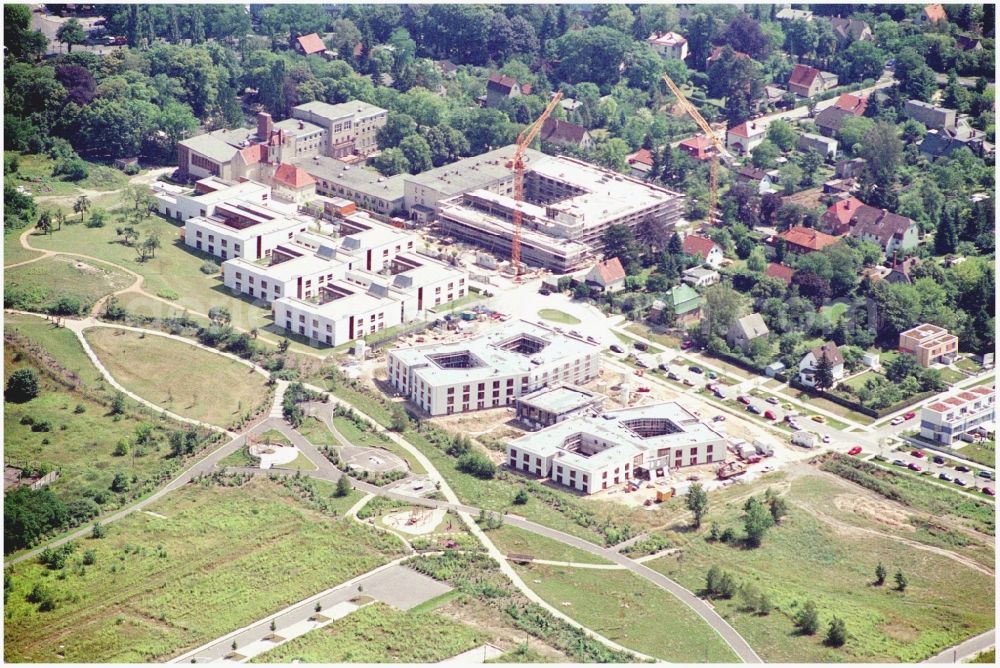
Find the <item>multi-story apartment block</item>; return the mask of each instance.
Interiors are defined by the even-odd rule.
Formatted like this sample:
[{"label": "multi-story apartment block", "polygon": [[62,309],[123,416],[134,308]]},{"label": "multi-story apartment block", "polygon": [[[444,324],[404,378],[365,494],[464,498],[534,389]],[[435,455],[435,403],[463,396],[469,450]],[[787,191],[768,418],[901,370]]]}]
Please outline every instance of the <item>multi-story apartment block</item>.
[{"label": "multi-story apartment block", "polygon": [[979,386],[961,392],[941,400],[933,402],[921,408],[920,436],[935,442],[950,445],[963,436],[990,425],[995,422],[995,388]]},{"label": "multi-story apartment block", "polygon": [[898,348],[900,352],[908,353],[915,356],[919,364],[926,368],[940,361],[950,363],[958,351],[958,338],[944,328],[928,323],[924,323],[904,332],[900,333]]},{"label": "multi-story apartment block", "polygon": [[520,320],[510,322],[471,340],[445,344],[393,349],[388,353],[388,374],[391,385],[429,415],[441,415],[513,405],[516,399],[551,384],[585,383],[598,375],[600,347],[575,336],[563,334],[543,325]]},{"label": "multi-story apartment block", "polygon": [[668,402],[658,404],[606,412],[598,416],[582,416],[563,421],[510,442],[507,447],[508,467],[556,482],[588,494],[634,480],[665,476],[671,470],[687,466],[726,461],[726,444],[725,437],[677,403]]}]

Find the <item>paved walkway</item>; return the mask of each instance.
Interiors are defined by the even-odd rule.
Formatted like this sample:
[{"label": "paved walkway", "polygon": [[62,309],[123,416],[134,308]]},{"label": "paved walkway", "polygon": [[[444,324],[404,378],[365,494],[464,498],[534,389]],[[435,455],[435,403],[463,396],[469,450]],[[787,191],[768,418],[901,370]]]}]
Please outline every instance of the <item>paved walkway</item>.
[{"label": "paved walkway", "polygon": [[926,660],[924,663],[957,663],[962,662],[977,655],[982,652],[995,647],[995,628],[969,639]]},{"label": "paved walkway", "polygon": [[440,662],[440,664],[470,665],[484,663],[489,660],[497,658],[503,654],[503,650],[491,644],[488,643],[472,649]]},{"label": "paved walkway", "polygon": [[[355,598],[363,596],[384,602],[402,610],[406,610],[450,591],[452,587],[400,565],[412,555],[407,555],[296,603],[278,612],[209,642],[170,661],[172,663],[201,663],[224,660],[233,654],[232,645],[236,643],[238,656],[228,660],[242,663],[287,641],[324,626],[363,607],[365,602],[350,602]],[[317,602],[322,610],[316,612]],[[273,621],[276,630],[270,630]]]}]

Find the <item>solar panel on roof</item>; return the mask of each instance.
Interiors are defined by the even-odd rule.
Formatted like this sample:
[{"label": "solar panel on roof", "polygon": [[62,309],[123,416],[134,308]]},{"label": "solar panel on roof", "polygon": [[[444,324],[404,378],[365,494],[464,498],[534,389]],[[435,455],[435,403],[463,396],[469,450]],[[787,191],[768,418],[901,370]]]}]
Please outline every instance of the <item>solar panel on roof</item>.
[{"label": "solar panel on roof", "polygon": [[319,256],[327,259],[333,258],[335,254],[335,249],[332,247],[324,245],[321,245],[318,250],[317,253]]}]

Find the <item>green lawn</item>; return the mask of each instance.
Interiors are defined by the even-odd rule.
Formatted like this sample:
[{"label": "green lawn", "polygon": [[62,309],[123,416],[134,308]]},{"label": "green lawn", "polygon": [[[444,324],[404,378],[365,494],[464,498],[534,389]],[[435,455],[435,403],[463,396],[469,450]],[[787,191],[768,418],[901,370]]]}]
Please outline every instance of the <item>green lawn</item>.
[{"label": "green lawn", "polygon": [[333,417],[333,423],[338,432],[352,444],[363,447],[373,447],[382,448],[402,458],[407,464],[411,472],[415,474],[423,474],[427,472],[424,468],[410,452],[388,439],[382,440],[372,431],[364,431],[347,418],[343,417]]},{"label": "green lawn", "polygon": [[671,594],[626,571],[576,569],[533,564],[515,567],[522,579],[547,602],[585,626],[624,646],[669,662],[682,663],[735,663],[739,659],[715,631],[696,613]]},{"label": "green lawn", "polygon": [[127,287],[133,283],[134,278],[106,264],[72,258],[64,256],[44,259],[4,271],[5,304],[22,310],[41,311],[49,309],[62,297],[75,297],[83,311],[89,311],[90,307],[102,297]]},{"label": "green lawn", "polygon": [[842,301],[838,301],[830,305],[822,307],[820,310],[820,315],[831,325],[835,325],[838,319],[848,310],[848,304]]},{"label": "green lawn", "polygon": [[995,441],[986,441],[979,443],[970,443],[957,450],[956,453],[983,465],[995,468],[996,464]]},{"label": "green lawn", "polygon": [[982,370],[982,365],[971,357],[963,357],[954,364],[959,368],[973,373],[977,373]]},{"label": "green lawn", "polygon": [[[799,507],[800,491],[814,493],[823,486],[823,505],[845,489],[812,476],[792,482],[789,514],[780,527],[770,529],[761,547],[753,550],[706,540],[707,529],[689,535],[681,556],[662,557],[647,564],[696,592],[704,587],[706,570],[713,564],[733,574],[738,583],[752,583],[769,596],[776,607],[767,617],[741,611],[739,598],[715,601],[716,608],[748,641],[767,662],[916,662],[994,625],[994,578],[932,553],[912,548],[887,537],[837,530]],[[791,618],[808,599],[814,601],[820,613],[821,631],[816,637],[797,634]],[[889,570],[890,581],[898,568],[909,577],[909,588],[902,594],[890,586],[872,586],[874,568],[880,560]],[[845,620],[849,636],[846,645],[839,649],[825,647],[821,639],[833,614]],[[714,521],[742,532],[739,504],[711,509],[704,528]]]},{"label": "green lawn", "polygon": [[[59,478],[48,487],[64,502],[83,504],[101,512],[112,510],[156,486],[176,473],[185,462],[185,458],[170,457],[169,432],[187,427],[158,417],[145,420],[153,428],[146,444],[135,446],[136,430],[144,421],[131,414],[116,420],[108,414],[108,408],[76,390],[71,390],[38,372],[42,389],[38,397],[25,403],[4,402],[4,462],[24,469],[46,465],[59,473]],[[5,345],[5,380],[15,369],[36,367],[24,358],[18,360],[15,348]],[[110,491],[111,482],[118,472],[136,477],[128,492],[119,495]],[[21,420],[49,423],[50,431],[36,432]],[[117,456],[113,454],[119,441],[129,442],[128,454]]]},{"label": "green lawn", "polygon": [[[56,162],[44,154],[21,154],[14,152],[8,152],[18,156],[18,170],[16,174],[6,176],[14,186],[21,185],[30,190],[36,197],[56,195],[63,196],[76,194],[80,188],[101,191],[110,191],[125,187],[129,177],[119,170],[87,161],[88,174],[87,178],[74,182],[65,180],[61,177],[53,177],[52,172]],[[44,208],[44,204],[39,203],[39,209]]]},{"label": "green lawn", "polygon": [[374,603],[328,625],[299,637],[253,659],[251,663],[288,663],[294,660],[303,663],[436,663],[478,646],[489,639],[486,634],[442,615],[428,612],[401,611],[381,603]]},{"label": "green lawn", "polygon": [[314,445],[319,446],[338,446],[339,444],[333,435],[323,422],[319,418],[308,416],[303,421],[298,430],[302,435]]},{"label": "green lawn", "polygon": [[317,466],[307,457],[303,454],[299,453],[295,460],[286,464],[276,465],[275,468],[295,470],[306,471],[312,471],[317,469]]},{"label": "green lawn", "polygon": [[948,367],[940,369],[942,380],[950,385],[952,385],[966,379],[966,375],[955,369]]},{"label": "green lawn", "polygon": [[569,325],[581,324],[581,320],[565,312],[555,309],[542,309],[538,311],[538,316],[544,320]]},{"label": "green lawn", "polygon": [[157,335],[144,335],[129,331],[98,327],[85,331],[87,340],[115,379],[131,391],[159,406],[181,415],[221,426],[229,425],[249,411],[256,410],[269,395],[265,379],[245,365],[185,343]]},{"label": "green lawn", "polygon": [[[538,559],[577,563],[600,564],[610,564],[611,562],[590,553],[543,536],[509,525],[504,525],[497,529],[490,530],[487,535],[502,553],[509,554],[523,554],[530,555]],[[512,512],[517,513],[516,507]]]},{"label": "green lawn", "polygon": [[[799,391],[789,388],[788,393],[794,398],[805,404],[822,408],[831,413],[863,425],[871,424],[875,419],[822,397],[815,396],[808,392],[804,391]],[[827,417],[827,423],[840,428],[846,427],[846,424]]]},{"label": "green lawn", "polygon": [[[402,554],[397,538],[353,522],[339,522],[299,501],[297,494],[272,481],[258,478],[240,487],[189,484],[149,507],[162,518],[139,512],[107,527],[107,535],[101,540],[84,539],[66,569],[54,573],[33,560],[7,569],[11,590],[5,595],[4,660],[10,662],[54,662],[135,663],[160,662],[238,628],[315,593],[355,577]],[[51,591],[58,605],[54,611],[40,612],[25,597],[37,583]],[[95,565],[76,567],[84,550],[94,550]],[[356,494],[339,501],[350,503],[359,498]]]},{"label": "green lawn", "polygon": [[65,226],[62,230],[46,236],[31,236],[30,241],[34,247],[95,256],[133,270],[146,278],[144,288],[153,295],[172,291],[178,295],[177,307],[205,314],[214,305],[228,308],[232,316],[232,324],[245,329],[261,328],[271,323],[271,309],[254,305],[250,300],[233,296],[222,284],[218,273],[207,275],[199,270],[206,259],[218,263],[217,258],[188,247],[183,242],[183,225],[155,215],[135,226],[143,239],[153,233],[157,234],[162,245],[153,258],[139,263],[135,249],[121,243],[114,229],[120,224],[113,220],[101,228],[88,228],[84,225]]},{"label": "green lawn", "polygon": [[219,468],[236,467],[258,467],[260,459],[250,455],[246,446],[240,448],[231,454],[219,460],[217,465]]},{"label": "green lawn", "polygon": [[203,325],[208,325],[210,321],[205,317],[191,315],[190,311],[182,307],[171,305],[136,292],[128,292],[117,296],[118,304],[131,314],[139,316],[158,318],[164,319],[181,317],[185,315]]},{"label": "green lawn", "polygon": [[4,258],[3,262],[4,266],[22,262],[32,259],[39,256],[40,252],[26,249],[22,247],[19,241],[20,236],[23,232],[25,228],[19,228],[13,229],[5,228],[4,233]]},{"label": "green lawn", "polygon": [[288,446],[292,445],[291,441],[282,433],[274,429],[270,429],[255,439],[262,443]]},{"label": "green lawn", "polygon": [[6,333],[16,333],[24,337],[33,344],[40,346],[64,368],[75,373],[86,386],[93,388],[106,385],[102,375],[93,364],[74,333],[67,329],[55,326],[43,317],[4,313],[4,329]]},{"label": "green lawn", "polygon": [[672,335],[657,333],[653,331],[647,326],[643,324],[634,322],[627,325],[625,329],[630,332],[648,340],[653,341],[669,348],[679,348],[681,344],[680,339]]},{"label": "green lawn", "polygon": [[843,383],[856,390],[861,387],[870,379],[882,375],[870,369],[862,373],[852,377],[846,381],[842,381]]}]

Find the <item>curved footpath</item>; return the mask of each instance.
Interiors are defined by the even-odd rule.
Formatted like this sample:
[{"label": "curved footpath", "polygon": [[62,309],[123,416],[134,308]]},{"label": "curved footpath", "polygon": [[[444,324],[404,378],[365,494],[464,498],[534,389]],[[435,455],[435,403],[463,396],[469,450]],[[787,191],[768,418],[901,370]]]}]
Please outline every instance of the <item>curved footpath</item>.
[{"label": "curved footpath", "polygon": [[[395,499],[409,504],[448,509],[456,512],[472,533],[486,548],[501,570],[525,596],[554,615],[614,649],[631,653],[645,659],[653,659],[616,643],[584,627],[546,602],[527,586],[472,517],[482,509],[463,504],[427,457],[418,449],[396,433],[385,429],[360,409],[329,394],[328,390],[306,383],[307,388],[329,395],[331,402],[352,408],[356,413],[417,459],[445,497],[446,501],[420,498],[397,493],[360,481],[353,481],[353,486],[360,491]],[[712,627],[744,663],[760,663],[764,662],[744,638],[709,605],[684,587],[656,571],[619,553],[615,548],[603,548],[593,543],[508,513],[503,519],[511,525],[580,549],[613,562],[669,592],[693,610]],[[244,435],[236,437],[198,462],[153,495],[102,520],[102,523],[110,523],[141,509],[200,474],[210,472],[219,460],[237,450],[246,440]],[[91,317],[81,320],[66,320],[67,327],[74,332],[99,370],[115,386],[121,388],[90,348],[82,331],[95,326],[119,328],[174,339],[232,359],[268,376],[264,369],[251,362],[179,336],[135,327],[105,323]],[[247,432],[277,428],[290,439],[317,466],[317,470],[302,473],[334,482],[343,475],[314,445],[280,419],[266,418]],[[986,636],[992,638],[991,631],[940,654],[934,661],[966,646],[972,647],[982,645]],[[46,545],[50,547],[83,537],[90,531],[88,527]],[[173,414],[129,393],[143,404],[188,423],[203,424]],[[4,564],[9,566],[37,555],[44,548],[37,548]],[[275,406],[280,402],[281,395],[276,393]],[[35,313],[19,312],[43,318]],[[230,433],[214,425],[215,430]]]}]

